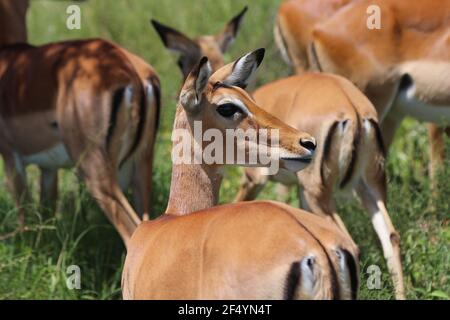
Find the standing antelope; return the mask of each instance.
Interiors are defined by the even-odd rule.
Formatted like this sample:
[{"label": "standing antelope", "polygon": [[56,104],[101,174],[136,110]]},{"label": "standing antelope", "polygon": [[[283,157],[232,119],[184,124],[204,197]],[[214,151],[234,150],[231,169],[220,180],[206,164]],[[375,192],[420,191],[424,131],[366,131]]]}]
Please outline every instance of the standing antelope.
[{"label": "standing antelope", "polygon": [[155,115],[159,106],[158,101],[159,86],[156,73],[152,74],[150,85],[145,88],[141,79],[129,59],[134,59],[136,64],[138,58],[109,42],[99,39],[61,42],[37,47],[26,44],[5,46],[0,49],[0,151],[4,161],[8,183],[19,211],[20,229],[24,228],[24,210],[21,205],[26,195],[26,165],[35,164],[41,168],[41,199],[53,199],[56,193],[56,175],[59,168],[76,165],[91,193],[126,243],[140,220],[120,190],[118,176],[132,164],[146,157],[149,140],[154,139]]},{"label": "standing antelope", "polygon": [[[444,156],[443,129],[437,125],[448,125],[450,120],[450,4],[448,0],[415,1],[405,0],[363,0],[351,2],[338,10],[331,11],[328,19],[316,20],[309,26],[308,43],[295,36],[301,32],[294,20],[289,18],[288,10],[282,10],[289,5],[285,4],[279,9],[277,33],[283,36],[283,41],[278,42],[282,49],[294,55],[298,52],[308,51],[309,69],[340,74],[353,82],[366,94],[378,111],[382,132],[386,147],[390,145],[397,127],[406,116],[429,122],[430,152],[430,174],[432,179]],[[367,24],[369,5],[378,7],[381,25],[381,29],[368,29]],[[290,12],[303,10],[301,6],[295,6],[290,4]],[[317,1],[324,4],[329,1]],[[450,134],[448,126],[445,131]]]},{"label": "standing antelope", "polygon": [[253,200],[269,179],[289,185],[300,184],[299,196],[302,208],[328,218],[334,222],[350,236],[344,224],[336,212],[333,196],[333,192],[336,188],[341,191],[355,189],[371,219],[375,230],[381,242],[385,258],[394,283],[397,298],[404,299],[404,288],[400,255],[399,236],[392,223],[386,208],[386,183],[384,165],[384,148],[378,123],[376,110],[367,98],[349,81],[339,76],[320,73],[306,73],[300,76],[294,76],[269,83],[256,90],[253,95],[256,103],[263,107],[265,111],[277,116],[282,121],[295,128],[307,131],[317,138],[319,147],[316,151],[316,155],[311,165],[297,173],[297,177],[292,173],[280,171],[279,175],[269,176],[266,168],[246,168],[243,182],[236,201]]},{"label": "standing antelope", "polygon": [[[121,168],[119,178],[121,189],[131,186],[134,199],[133,203],[136,211],[145,218],[150,214],[150,200],[152,177],[152,169],[154,145],[160,110],[160,90],[159,79],[154,69],[139,57],[123,48],[118,47],[132,63],[141,80],[146,92],[145,109],[141,112],[147,116],[142,126],[142,138],[133,156],[133,161],[127,161]],[[28,0],[8,1],[0,0],[0,23],[2,27],[0,31],[0,45],[5,45],[13,43],[26,43],[26,14],[28,6]],[[41,204],[54,211],[57,197],[57,176],[58,166],[40,166],[41,174]],[[38,102],[45,104],[47,98],[46,93],[42,92],[35,97]],[[20,207],[19,212],[20,229],[24,229],[24,211]],[[1,238],[14,235],[14,232]],[[125,65],[130,63],[124,60]],[[31,84],[28,88],[34,88]],[[22,80],[17,77],[17,81]]]},{"label": "standing antelope", "polygon": [[[357,249],[349,238],[337,228],[320,217],[276,202],[245,202],[217,207],[219,188],[222,180],[223,162],[226,157],[225,151],[218,163],[174,164],[169,201],[165,214],[156,220],[142,223],[131,238],[122,276],[123,299],[305,299],[356,298],[358,283]],[[270,134],[268,146],[272,154],[280,154],[280,166],[296,171],[306,166],[314,152],[315,143],[313,138],[290,127],[258,107],[249,95],[243,90],[263,58],[264,50],[260,48],[221,68],[211,75],[211,68],[205,56],[188,76],[181,91],[173,129],[186,131],[194,143],[205,147],[203,141],[194,140],[194,127],[197,120],[202,123],[202,134],[211,129],[225,135],[226,130],[250,130],[279,129],[279,145],[274,144]],[[248,154],[250,143],[234,143],[233,148],[238,153]],[[174,139],[174,151],[178,142]]]},{"label": "standing antelope", "polygon": [[193,39],[176,30],[166,26],[154,20],[151,21],[155,29],[166,47],[180,54],[177,63],[183,74],[183,80],[185,80],[190,72],[198,62],[202,56],[207,56],[210,62],[213,72],[224,65],[223,56],[235,39],[240,27],[243,18],[247,10],[246,6],[242,11],[227,23],[223,30],[215,35],[205,35],[197,37]]}]

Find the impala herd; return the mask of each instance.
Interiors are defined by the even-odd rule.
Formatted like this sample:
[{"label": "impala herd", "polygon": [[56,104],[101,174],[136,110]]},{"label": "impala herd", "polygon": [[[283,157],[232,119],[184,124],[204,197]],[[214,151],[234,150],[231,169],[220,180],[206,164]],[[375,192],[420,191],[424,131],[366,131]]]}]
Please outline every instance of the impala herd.
[{"label": "impala herd", "polygon": [[[264,57],[264,48],[252,51],[225,65],[223,55],[235,39],[247,10],[243,9],[217,34],[192,38],[155,20],[150,21],[166,47],[179,54],[178,64],[183,75],[173,129],[186,131],[193,147],[205,148],[204,141],[197,141],[193,127],[200,121],[203,133],[211,129],[224,136],[228,130],[277,131],[268,140],[233,144],[231,149],[242,154],[264,147],[281,168],[272,176],[258,153],[255,164],[236,161],[232,164],[245,167],[240,190],[233,204],[219,205],[219,192],[224,172],[225,144],[218,163],[173,163],[167,211],[158,218],[149,221],[154,147],[161,106],[161,89],[158,75],[152,66],[136,55],[112,42],[100,39],[66,41],[37,46],[27,44],[26,19],[28,1],[0,0],[0,153],[3,159],[7,183],[18,210],[18,229],[0,237],[6,239],[26,230],[24,202],[28,201],[26,165],[37,164],[41,173],[41,203],[54,210],[57,196],[57,173],[60,168],[75,167],[86,186],[124,241],[127,251],[122,277],[123,299],[357,299],[359,283],[359,250],[336,209],[334,195],[339,191],[355,191],[370,218],[381,245],[398,299],[405,299],[399,236],[388,213],[385,160],[396,129],[406,115],[429,122],[431,159],[430,172],[433,178],[443,161],[443,133],[450,130],[441,126],[450,125],[450,2],[446,0],[291,0],[281,3],[275,22],[274,37],[282,56],[297,74],[264,85],[250,94],[247,88]],[[254,200],[268,180],[298,186],[301,210],[279,202]],[[366,27],[367,7],[377,5],[381,14],[381,29],[371,30]],[[123,193],[129,188],[133,198],[131,203]],[[173,136],[173,153],[177,142]]]}]

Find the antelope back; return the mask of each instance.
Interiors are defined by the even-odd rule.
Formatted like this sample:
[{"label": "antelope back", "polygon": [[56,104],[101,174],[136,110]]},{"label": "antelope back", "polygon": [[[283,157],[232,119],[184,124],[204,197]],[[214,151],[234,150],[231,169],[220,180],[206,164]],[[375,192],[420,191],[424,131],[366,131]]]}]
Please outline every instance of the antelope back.
[{"label": "antelope back", "polygon": [[[313,44],[310,56],[311,63],[316,67],[324,71],[340,74],[346,77],[363,89],[370,83],[382,83],[392,77],[395,66],[406,61],[417,60],[449,61],[450,56],[450,44],[448,40],[450,27],[450,7],[447,0],[433,0],[428,2],[399,0],[367,1],[354,2],[343,8],[329,19],[316,26],[313,32]],[[379,9],[382,25],[380,29],[369,29],[367,25],[367,19],[359,19],[367,16],[366,9],[371,5],[376,5]]]},{"label": "antelope back", "polygon": [[[282,204],[271,202],[248,202],[215,207],[181,217],[165,216],[153,222],[143,222],[132,238],[125,263],[122,281],[124,299],[344,299],[356,298],[358,283],[357,250],[339,230],[326,224],[323,219],[308,213]],[[269,222],[264,225],[261,221]]]},{"label": "antelope back", "polygon": [[[142,86],[134,68],[117,46],[102,40],[81,40],[55,43],[37,47],[24,44],[13,45],[0,51],[0,86],[3,92],[16,92],[16,94],[0,97],[0,115],[4,120],[10,133],[15,133],[10,138],[10,142],[19,152],[24,154],[35,153],[53,147],[61,138],[62,124],[77,113],[83,114],[83,122],[76,131],[91,128],[98,133],[103,120],[107,127],[110,120],[107,115],[111,113],[110,106],[104,105],[108,110],[100,108],[93,108],[95,104],[104,104],[107,100],[111,100],[114,91],[130,85],[136,88],[132,97],[134,109],[139,109],[139,97],[141,96]],[[103,52],[104,59],[89,59],[90,55],[97,56]],[[33,137],[33,143],[21,138],[22,137]],[[79,71],[83,70],[85,76],[77,76]],[[104,97],[105,93],[110,93],[110,97]],[[139,112],[132,112],[137,118]],[[28,118],[30,125],[24,125]],[[33,130],[41,135],[31,134]],[[74,110],[69,107],[79,105]],[[28,92],[24,96],[19,92]],[[65,128],[70,131],[76,128]]]}]

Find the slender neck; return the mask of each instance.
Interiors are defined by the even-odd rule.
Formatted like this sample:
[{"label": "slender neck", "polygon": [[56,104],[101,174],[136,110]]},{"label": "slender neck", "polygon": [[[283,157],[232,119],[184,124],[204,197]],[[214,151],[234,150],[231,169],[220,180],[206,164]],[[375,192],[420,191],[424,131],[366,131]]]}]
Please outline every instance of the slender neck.
[{"label": "slender neck", "polygon": [[[221,167],[204,164],[173,164],[172,169],[171,183],[169,199],[166,213],[176,215],[184,215],[196,211],[208,208],[217,205],[222,178]],[[174,123],[174,129],[186,130],[190,133],[191,137],[193,132],[192,127],[187,118],[185,112],[182,107],[178,106]],[[193,150],[191,156],[193,160]]]}]

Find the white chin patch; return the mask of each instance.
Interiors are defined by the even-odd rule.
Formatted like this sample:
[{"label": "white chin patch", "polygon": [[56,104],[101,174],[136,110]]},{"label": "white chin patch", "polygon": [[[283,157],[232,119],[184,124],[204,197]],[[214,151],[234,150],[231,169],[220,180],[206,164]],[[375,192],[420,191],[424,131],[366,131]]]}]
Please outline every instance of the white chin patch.
[{"label": "white chin patch", "polygon": [[280,149],[280,167],[281,167],[290,171],[296,172],[301,170],[308,166],[312,161],[313,153],[309,153],[311,154],[307,156],[301,156],[284,149]]},{"label": "white chin patch", "polygon": [[281,167],[290,171],[295,172],[302,170],[308,166],[309,164],[296,159],[289,160],[287,159],[281,159]]}]

